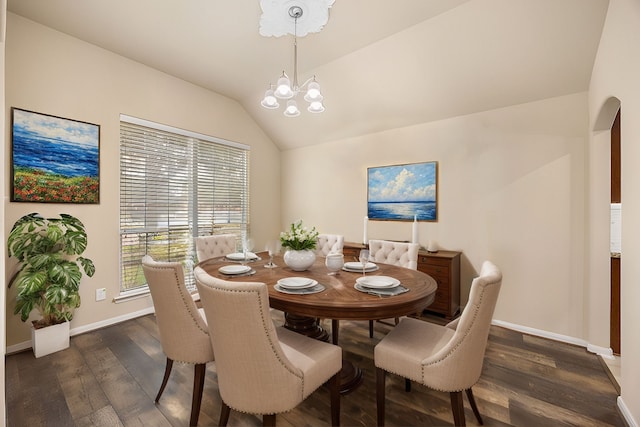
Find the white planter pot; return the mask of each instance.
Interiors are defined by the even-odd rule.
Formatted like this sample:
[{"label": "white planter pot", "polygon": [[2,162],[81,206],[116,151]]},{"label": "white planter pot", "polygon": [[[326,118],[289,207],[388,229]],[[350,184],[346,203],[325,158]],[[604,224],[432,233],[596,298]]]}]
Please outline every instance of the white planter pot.
[{"label": "white planter pot", "polygon": [[315,251],[310,250],[287,250],[284,255],[284,260],[285,264],[295,271],[302,271],[306,270],[313,265],[316,259]]},{"label": "white planter pot", "polygon": [[70,327],[69,322],[65,322],[63,323],[38,329],[32,328],[32,345],[35,357],[37,358],[65,349],[69,347]]}]

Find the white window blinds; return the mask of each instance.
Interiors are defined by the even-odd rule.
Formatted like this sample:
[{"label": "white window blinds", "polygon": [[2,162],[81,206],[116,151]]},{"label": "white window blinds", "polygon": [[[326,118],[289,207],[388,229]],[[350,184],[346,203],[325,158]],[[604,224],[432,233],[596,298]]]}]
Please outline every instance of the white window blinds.
[{"label": "white window blinds", "polygon": [[130,291],[147,285],[141,267],[141,258],[147,254],[160,261],[183,262],[187,287],[193,287],[192,268],[196,261],[194,245],[194,236],[224,233],[235,233],[239,238],[246,233],[249,221],[248,168],[248,146],[121,115],[120,132],[120,214],[121,292]]}]

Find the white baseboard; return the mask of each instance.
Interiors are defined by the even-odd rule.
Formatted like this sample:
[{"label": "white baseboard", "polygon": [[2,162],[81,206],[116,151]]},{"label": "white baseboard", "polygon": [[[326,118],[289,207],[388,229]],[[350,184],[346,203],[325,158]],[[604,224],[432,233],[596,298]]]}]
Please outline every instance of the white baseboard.
[{"label": "white baseboard", "polygon": [[[152,306],[145,309],[101,321],[75,328],[70,330],[70,336],[72,336],[109,326],[149,314],[154,313],[154,307]],[[32,348],[31,339],[8,347],[6,349],[6,354],[8,355]]]},{"label": "white baseboard", "polygon": [[72,336],[91,331],[116,324],[128,320],[143,316],[149,314],[154,313],[154,307],[152,306],[147,308],[134,312],[108,319],[98,322],[94,323],[71,329],[69,334]]},{"label": "white baseboard", "polygon": [[612,349],[594,345],[589,343],[585,340],[573,337],[537,329],[493,319],[492,324],[494,325],[540,337],[584,347],[589,351],[607,358],[613,357],[613,353]]},{"label": "white baseboard", "polygon": [[604,358],[611,359],[615,358],[614,357],[614,356],[612,348],[608,348],[594,345],[592,344],[587,344],[587,349],[589,352],[597,354]]},{"label": "white baseboard", "polygon": [[32,348],[32,345],[31,340],[9,346],[6,347],[6,356],[16,353],[20,352],[27,349]]},{"label": "white baseboard", "polygon": [[617,400],[618,407],[623,417],[627,423],[629,427],[639,427],[638,423],[634,419],[631,413],[624,402],[621,396],[619,396]]}]

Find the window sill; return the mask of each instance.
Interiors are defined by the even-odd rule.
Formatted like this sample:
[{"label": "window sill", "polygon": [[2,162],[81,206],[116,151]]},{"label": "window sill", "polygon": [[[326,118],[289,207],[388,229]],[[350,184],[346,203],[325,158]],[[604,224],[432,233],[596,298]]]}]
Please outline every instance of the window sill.
[{"label": "window sill", "polygon": [[[117,304],[145,297],[150,296],[150,289],[146,286],[136,290],[123,292],[118,296],[113,299],[113,302]],[[195,303],[200,301],[199,293],[195,292],[191,292],[191,296]]]},{"label": "window sill", "polygon": [[145,297],[150,296],[150,292],[147,286],[135,290],[122,292],[118,296],[113,299],[113,302],[117,304]]}]

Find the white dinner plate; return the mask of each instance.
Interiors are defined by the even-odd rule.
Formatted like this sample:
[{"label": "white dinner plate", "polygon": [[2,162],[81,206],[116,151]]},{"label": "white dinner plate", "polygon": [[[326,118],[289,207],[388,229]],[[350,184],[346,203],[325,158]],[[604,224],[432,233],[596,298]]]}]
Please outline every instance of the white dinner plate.
[{"label": "white dinner plate", "polygon": [[396,287],[400,284],[400,281],[394,278],[386,276],[366,276],[357,278],[355,282],[364,287],[372,289],[384,289]]},{"label": "white dinner plate", "polygon": [[[363,272],[362,263],[358,262],[345,262],[343,268],[344,269],[348,271],[357,272]],[[375,263],[369,262],[368,261],[365,265],[365,272],[367,272],[374,271],[378,269],[378,267]]]},{"label": "white dinner plate", "polygon": [[375,289],[364,287],[357,283],[353,286],[358,291],[374,295],[383,296],[392,296],[401,294],[409,291],[409,289],[403,286],[399,285],[392,288],[381,288]]},{"label": "white dinner plate", "polygon": [[250,266],[238,265],[226,265],[219,268],[219,272],[228,275],[243,274],[248,272],[252,269],[251,268]]},{"label": "white dinner plate", "polygon": [[[238,252],[236,253],[232,253],[225,255],[226,258],[230,260],[239,261],[245,260],[245,257],[244,253]],[[251,252],[247,252],[247,256],[246,259],[250,260],[257,259],[258,257],[255,253]]]},{"label": "white dinner plate", "polygon": [[324,286],[316,282],[313,286],[305,288],[291,289],[283,287],[277,283],[273,286],[277,291],[282,293],[296,295],[301,295],[312,294],[321,292],[325,290]]},{"label": "white dinner plate", "polygon": [[[364,270],[360,267],[361,268],[352,268],[343,266],[342,270],[349,272],[356,273],[362,273],[363,271]],[[367,273],[373,272],[378,270],[379,268],[377,265],[371,268],[366,268],[364,271]]]},{"label": "white dinner plate", "polygon": [[289,277],[278,280],[277,283],[281,287],[287,289],[301,289],[310,287],[315,286],[318,282],[312,279],[303,277]]}]

